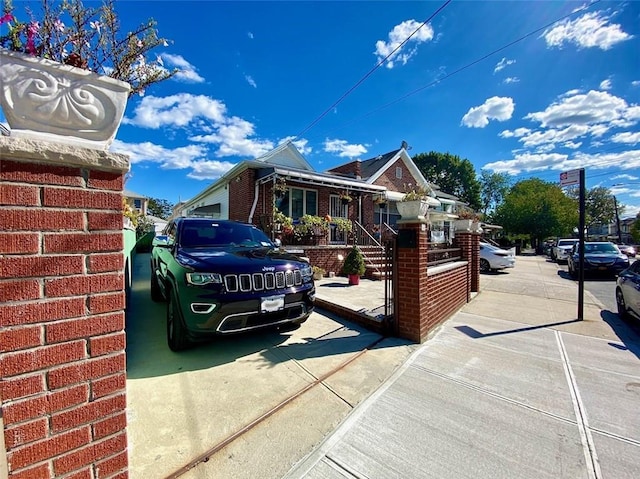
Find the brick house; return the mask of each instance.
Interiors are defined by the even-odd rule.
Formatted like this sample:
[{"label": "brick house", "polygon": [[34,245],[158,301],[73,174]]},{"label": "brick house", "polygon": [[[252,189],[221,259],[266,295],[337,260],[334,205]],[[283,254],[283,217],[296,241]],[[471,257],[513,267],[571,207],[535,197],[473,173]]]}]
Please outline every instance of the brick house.
[{"label": "brick house", "polygon": [[240,162],[228,172],[197,195],[174,210],[174,216],[188,216],[201,215],[224,219],[231,219],[253,223],[275,236],[274,223],[274,212],[280,212],[298,222],[304,215],[321,216],[329,215],[332,219],[327,242],[331,244],[344,243],[346,239],[337,226],[339,218],[349,219],[360,228],[372,232],[375,224],[380,230],[388,226],[394,228],[400,216],[395,206],[403,197],[407,185],[417,185],[433,192],[430,201],[430,225],[434,241],[449,239],[456,205],[460,203],[455,197],[439,191],[435,186],[428,183],[407,152],[407,146],[404,141],[399,149],[365,160],[355,160],[323,172],[316,172],[292,143],[286,142],[260,158]]}]

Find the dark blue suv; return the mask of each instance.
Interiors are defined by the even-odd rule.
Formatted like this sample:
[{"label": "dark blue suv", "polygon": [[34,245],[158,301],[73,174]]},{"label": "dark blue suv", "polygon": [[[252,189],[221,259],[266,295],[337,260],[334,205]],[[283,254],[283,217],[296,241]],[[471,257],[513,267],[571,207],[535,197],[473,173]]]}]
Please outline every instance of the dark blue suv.
[{"label": "dark blue suv", "polygon": [[169,347],[175,351],[185,349],[193,342],[215,335],[241,332],[273,326],[296,326],[305,321],[314,309],[315,289],[311,265],[303,259],[279,250],[263,232],[253,225],[234,221],[202,218],[178,218],[169,222],[162,234],[154,239],[151,257],[151,296],[154,301],[167,300],[167,337]]}]

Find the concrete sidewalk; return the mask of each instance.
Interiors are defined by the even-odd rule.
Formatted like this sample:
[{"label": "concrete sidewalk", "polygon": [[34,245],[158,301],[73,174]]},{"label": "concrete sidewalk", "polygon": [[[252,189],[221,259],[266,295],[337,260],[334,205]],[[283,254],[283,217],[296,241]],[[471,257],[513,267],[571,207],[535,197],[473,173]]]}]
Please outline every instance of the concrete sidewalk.
[{"label": "concrete sidewalk", "polygon": [[286,478],[462,478],[640,478],[640,336],[612,312],[604,311],[592,295],[585,294],[584,321],[576,321],[576,284],[557,275],[557,266],[539,257],[519,257],[515,269],[507,273],[482,276],[482,292],[444,325],[434,337],[419,348],[403,366],[373,394],[352,411],[344,422],[316,449],[287,473]]}]

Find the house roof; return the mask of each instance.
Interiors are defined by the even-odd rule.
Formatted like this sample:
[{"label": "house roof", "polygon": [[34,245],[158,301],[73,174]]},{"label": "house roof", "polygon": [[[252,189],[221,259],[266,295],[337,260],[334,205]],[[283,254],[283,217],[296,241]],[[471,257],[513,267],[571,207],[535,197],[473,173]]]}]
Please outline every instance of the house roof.
[{"label": "house roof", "polygon": [[377,192],[386,190],[386,187],[377,185],[370,184],[363,180],[344,177],[329,173],[322,173],[281,166],[275,166],[267,168],[261,168],[257,176],[262,182],[266,182],[276,176],[285,177],[289,176],[300,182],[318,185],[343,187],[351,190],[360,191],[372,191]]},{"label": "house roof", "polygon": [[381,169],[391,160],[395,158],[400,151],[400,149],[398,149],[361,162],[361,174],[362,178],[367,179],[371,177]]},{"label": "house roof", "polygon": [[147,197],[143,195],[138,194],[130,190],[126,189],[123,190],[123,194],[125,197],[132,198],[136,198],[147,199]]}]

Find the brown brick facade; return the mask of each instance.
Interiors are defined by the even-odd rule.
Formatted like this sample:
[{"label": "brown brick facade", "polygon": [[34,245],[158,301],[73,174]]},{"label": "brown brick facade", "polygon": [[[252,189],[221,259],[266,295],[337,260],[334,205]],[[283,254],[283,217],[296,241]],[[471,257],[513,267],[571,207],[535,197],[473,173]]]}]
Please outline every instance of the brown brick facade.
[{"label": "brown brick facade", "polygon": [[0,254],[0,373],[0,395],[3,432],[10,478],[97,477],[127,477],[127,461],[125,359],[122,190],[129,160],[124,156],[45,143],[0,137]]}]

